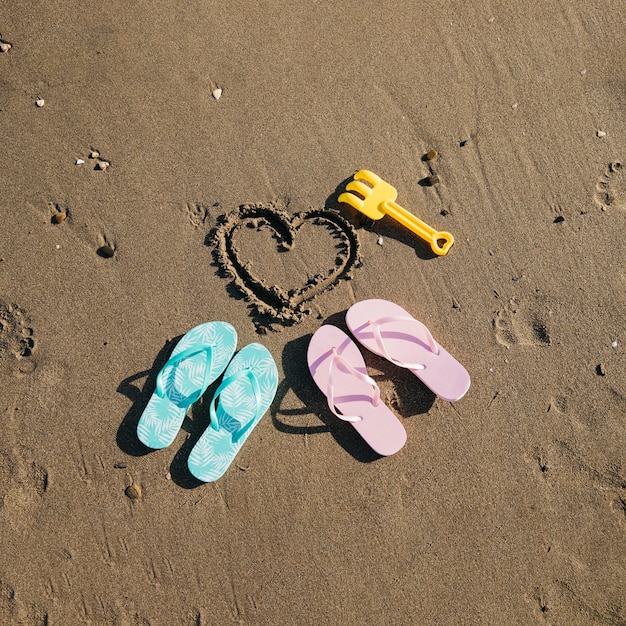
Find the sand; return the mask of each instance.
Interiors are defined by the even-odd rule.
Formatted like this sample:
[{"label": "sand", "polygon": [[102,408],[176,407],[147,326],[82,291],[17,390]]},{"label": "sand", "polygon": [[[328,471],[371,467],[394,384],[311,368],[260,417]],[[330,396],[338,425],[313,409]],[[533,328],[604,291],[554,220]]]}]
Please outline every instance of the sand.
[{"label": "sand", "polygon": [[[0,369],[2,429],[0,440],[0,623],[44,625],[382,624],[611,625],[626,624],[625,232],[626,200],[625,20],[622,2],[421,2],[252,2],[5,0],[0,15],[0,40],[12,46],[0,55]],[[212,388],[191,411],[172,447],[153,452],[140,447],[135,428],[170,350],[189,328],[208,320],[228,320],[239,332],[239,347],[257,340],[273,353],[281,377],[275,401],[223,478],[209,485],[193,480],[187,469],[188,452],[208,424]],[[350,426],[331,415],[305,364],[308,340],[323,322],[345,327],[345,310],[367,297],[392,300],[411,312],[470,371],[473,386],[455,404],[438,399],[415,376],[364,350],[368,370],[407,430],[408,442],[398,454],[380,459]],[[447,256],[435,256],[416,237],[388,219],[368,223],[336,198],[359,168],[369,168],[398,189],[398,203],[456,240]],[[98,171],[94,151],[111,166]],[[422,160],[434,148],[438,159]]]}]

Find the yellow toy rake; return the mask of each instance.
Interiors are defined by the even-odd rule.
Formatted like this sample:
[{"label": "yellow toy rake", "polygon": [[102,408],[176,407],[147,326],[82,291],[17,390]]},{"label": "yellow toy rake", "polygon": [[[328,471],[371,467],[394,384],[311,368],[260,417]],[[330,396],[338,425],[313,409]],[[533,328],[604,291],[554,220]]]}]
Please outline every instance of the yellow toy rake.
[{"label": "yellow toy rake", "polygon": [[[339,196],[339,202],[345,202],[371,219],[378,220],[388,215],[430,244],[432,251],[438,255],[445,255],[454,242],[454,237],[447,231],[437,231],[395,202],[397,195],[396,189],[371,171],[362,169],[358,171],[346,186],[346,191]],[[361,181],[367,181],[368,185]]]}]

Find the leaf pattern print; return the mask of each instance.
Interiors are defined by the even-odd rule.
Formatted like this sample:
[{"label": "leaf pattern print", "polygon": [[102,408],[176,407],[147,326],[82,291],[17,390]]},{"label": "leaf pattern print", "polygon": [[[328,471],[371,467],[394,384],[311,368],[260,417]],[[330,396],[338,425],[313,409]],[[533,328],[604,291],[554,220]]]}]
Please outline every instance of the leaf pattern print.
[{"label": "leaf pattern print", "polygon": [[[153,393],[138,423],[137,434],[140,441],[150,448],[159,449],[171,444],[179,431],[191,401],[199,392],[204,393],[206,387],[214,381],[226,367],[236,350],[237,334],[234,328],[226,322],[217,321],[204,323],[189,330],[181,339],[172,352],[170,359],[162,368],[164,396]],[[187,350],[199,350],[199,352],[178,362],[172,363],[175,358]],[[206,351],[207,346],[212,350]]]},{"label": "leaf pattern print", "polygon": [[[233,359],[224,374],[224,379],[235,376],[234,380],[223,388],[218,398],[212,400],[217,403],[216,413],[220,429],[216,430],[210,424],[190,453],[188,463],[191,473],[199,479],[205,482],[215,481],[225,473],[250,433],[265,413],[273,401],[278,385],[278,372],[275,362],[268,350],[262,345],[253,343],[242,349]],[[254,377],[255,383],[250,380],[248,372]],[[255,389],[258,389],[258,405]]]}]

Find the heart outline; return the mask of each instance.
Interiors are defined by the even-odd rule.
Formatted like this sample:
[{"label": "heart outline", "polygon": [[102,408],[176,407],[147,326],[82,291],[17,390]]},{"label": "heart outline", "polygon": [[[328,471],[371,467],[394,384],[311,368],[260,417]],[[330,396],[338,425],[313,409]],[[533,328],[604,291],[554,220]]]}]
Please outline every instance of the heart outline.
[{"label": "heart outline", "polygon": [[[356,232],[352,225],[338,213],[327,209],[311,209],[291,215],[274,204],[243,204],[237,209],[221,217],[210,238],[216,262],[225,275],[232,278],[232,284],[258,315],[286,325],[291,325],[301,321],[310,311],[305,305],[322,293],[333,288],[342,280],[351,280],[353,268],[361,266],[360,246]],[[317,274],[303,286],[287,291],[277,286],[267,286],[263,280],[250,271],[249,264],[242,260],[233,240],[236,230],[253,220],[270,226],[277,235],[283,246],[290,250],[299,230],[307,222],[330,224],[343,240],[345,250],[336,256],[334,266],[323,274]]]}]

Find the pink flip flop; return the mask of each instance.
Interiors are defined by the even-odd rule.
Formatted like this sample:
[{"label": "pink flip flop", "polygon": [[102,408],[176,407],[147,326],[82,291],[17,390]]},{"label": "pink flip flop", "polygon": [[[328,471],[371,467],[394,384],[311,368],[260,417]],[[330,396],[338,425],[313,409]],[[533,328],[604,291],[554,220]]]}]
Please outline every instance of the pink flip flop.
[{"label": "pink flip flop", "polygon": [[357,302],[346,312],[346,323],[352,333],[361,344],[374,353],[386,358],[393,363],[410,370],[436,394],[443,399],[451,402],[461,399],[469,389],[470,379],[468,372],[456,359],[437,343],[426,326],[414,318],[405,310],[397,304],[381,299],[371,299]]},{"label": "pink flip flop", "polygon": [[404,446],[407,437],[405,429],[397,417],[384,403],[380,402],[380,391],[374,380],[368,376],[364,360],[356,344],[340,329],[331,325],[324,325],[315,332],[309,344],[307,356],[309,369],[315,382],[322,392],[326,395],[331,412],[340,419],[351,422],[356,430],[374,451],[383,456],[394,454]]}]

